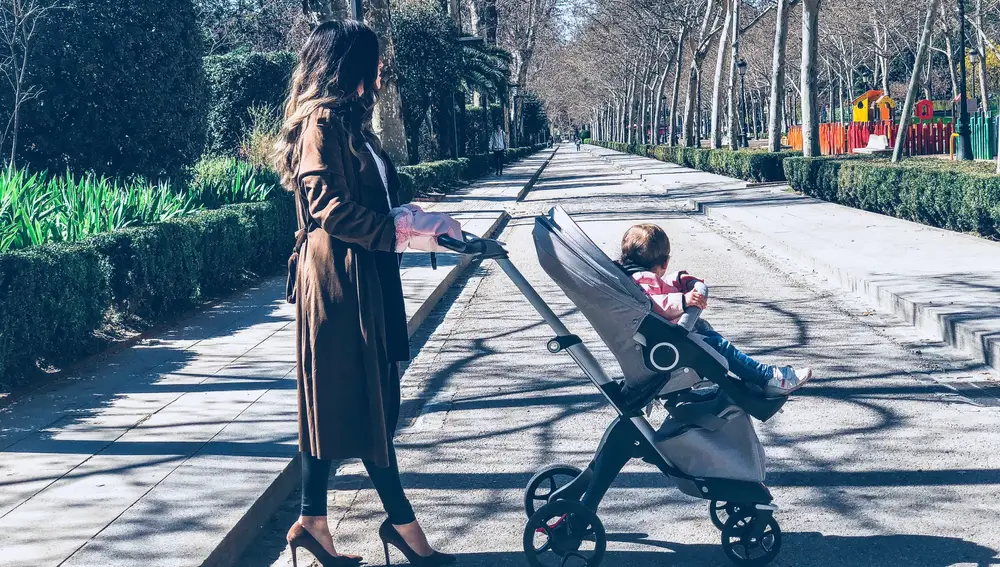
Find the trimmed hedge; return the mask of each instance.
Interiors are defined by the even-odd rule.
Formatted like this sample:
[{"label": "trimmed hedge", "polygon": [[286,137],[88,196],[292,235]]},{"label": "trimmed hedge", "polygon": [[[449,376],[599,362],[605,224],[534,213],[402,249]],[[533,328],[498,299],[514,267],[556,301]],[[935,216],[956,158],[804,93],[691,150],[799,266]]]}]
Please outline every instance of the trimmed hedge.
[{"label": "trimmed hedge", "polygon": [[[401,201],[408,202],[418,195],[436,188],[448,188],[456,185],[463,181],[473,180],[490,171],[493,167],[492,154],[476,154],[454,160],[445,160],[421,163],[416,165],[399,167],[398,171],[402,187]],[[507,162],[518,160],[542,149],[544,145],[509,149],[506,153]]]},{"label": "trimmed hedge", "polygon": [[786,158],[801,156],[801,152],[793,151],[770,152],[759,150],[741,150],[676,147],[658,145],[626,144],[613,142],[591,141],[590,143],[625,153],[630,153],[709,172],[756,182],[773,182],[786,180],[782,163]]},{"label": "trimmed hedge", "polygon": [[895,164],[883,159],[857,158],[793,158],[785,161],[785,170],[791,186],[808,195],[840,204],[951,230],[976,233],[985,237],[1000,238],[1000,178],[993,170],[993,164],[945,162],[936,160],[913,159]]},{"label": "trimmed hedge", "polygon": [[[48,244],[0,254],[0,384],[7,384],[39,363],[69,362],[96,350],[94,333],[107,323],[120,319],[154,322],[190,309],[199,298],[215,295],[241,287],[249,278],[266,274],[284,265],[292,247],[297,222],[291,194],[281,191],[268,201],[229,205],[173,221],[130,228],[90,237],[74,244]],[[491,168],[490,155],[478,155],[467,158],[400,168],[400,176],[410,192],[477,177]],[[508,150],[508,159],[518,159],[539,150],[540,146]]]},{"label": "trimmed hedge", "polygon": [[[205,107],[207,92],[203,65],[203,38],[193,0],[66,0],[59,3],[61,7],[39,23],[30,60],[27,84],[39,89],[39,98],[24,105],[22,112],[22,131],[18,143],[21,166],[30,164],[33,169],[91,171],[116,176],[177,177],[202,154],[205,138]],[[6,81],[2,82],[0,107],[5,124],[14,100]]]},{"label": "trimmed hedge", "polygon": [[256,52],[204,57],[204,68],[209,89],[208,124],[206,151],[212,154],[225,155],[234,155],[239,148],[242,134],[250,119],[249,110],[253,105],[265,105],[281,111],[286,99],[290,77],[297,63],[297,54],[290,52],[283,51],[266,53]]},{"label": "trimmed hedge", "polygon": [[58,244],[38,246],[0,254],[0,384],[41,362],[58,362],[76,359],[93,351],[94,333],[111,317],[126,316],[152,321],[189,309],[198,298],[238,288],[252,276],[268,273],[284,264],[292,247],[296,221],[290,194],[283,193],[270,201],[231,205],[183,219],[102,234],[71,245]]}]

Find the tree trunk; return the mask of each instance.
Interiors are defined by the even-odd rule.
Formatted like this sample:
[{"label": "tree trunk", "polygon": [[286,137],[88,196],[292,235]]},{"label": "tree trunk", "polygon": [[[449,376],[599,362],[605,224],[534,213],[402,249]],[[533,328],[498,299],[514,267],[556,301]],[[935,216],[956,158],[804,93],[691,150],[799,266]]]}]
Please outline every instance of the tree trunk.
[{"label": "tree trunk", "polygon": [[899,161],[902,157],[903,150],[906,140],[915,102],[923,61],[927,54],[929,44],[939,0],[932,0],[932,3],[926,14],[924,25],[919,44],[904,104],[901,113],[892,158],[894,163]]},{"label": "tree trunk", "polygon": [[729,29],[732,23],[732,0],[727,0],[727,11],[722,30],[717,43],[717,53],[713,87],[711,118],[711,148],[718,149],[722,147],[722,139],[720,114],[721,108],[721,96],[722,76],[729,37]]},{"label": "tree trunk", "polygon": [[974,34],[976,39],[975,44],[977,47],[980,58],[977,68],[978,78],[982,108],[984,113],[989,112],[989,107],[988,88],[986,72],[987,52],[987,47],[979,30],[983,30],[982,4],[982,0],[976,0],[976,21],[977,27]]},{"label": "tree trunk", "polygon": [[402,103],[398,86],[399,76],[395,59],[390,6],[388,0],[368,0],[365,18],[366,23],[379,35],[380,53],[383,64],[383,80],[373,118],[373,128],[390,158],[399,163],[404,163],[407,158],[407,133],[404,127],[402,115]]},{"label": "tree trunk", "polygon": [[801,102],[803,151],[804,157],[820,156],[819,131],[819,123],[817,83],[817,59],[819,32],[819,20],[820,0],[803,0],[802,33],[802,59],[800,80],[801,86]]},{"label": "tree trunk", "polygon": [[959,90],[958,79],[956,73],[956,64],[954,60],[954,49],[951,40],[952,32],[950,28],[947,10],[944,4],[940,4],[940,15],[944,24],[944,29],[945,51],[952,88],[952,100],[956,99],[959,95]]},{"label": "tree trunk", "polygon": [[740,7],[742,0],[733,0],[732,34],[730,45],[730,61],[727,94],[728,126],[730,142],[729,147],[733,150],[739,149],[742,145],[742,123],[739,110],[740,106],[739,97],[737,90],[737,63],[739,59],[740,23]]},{"label": "tree trunk", "polygon": [[782,112],[784,100],[785,84],[786,52],[789,17],[792,5],[788,0],[777,0],[777,8],[771,76],[771,95],[769,103],[768,150],[773,152],[780,151],[781,147],[782,126]]},{"label": "tree trunk", "polygon": [[671,102],[668,117],[668,126],[669,146],[677,146],[676,120],[679,94],[679,88],[684,45],[688,31],[688,27],[685,24],[682,28],[678,38],[676,53],[674,59],[674,73],[672,84],[672,89]]}]

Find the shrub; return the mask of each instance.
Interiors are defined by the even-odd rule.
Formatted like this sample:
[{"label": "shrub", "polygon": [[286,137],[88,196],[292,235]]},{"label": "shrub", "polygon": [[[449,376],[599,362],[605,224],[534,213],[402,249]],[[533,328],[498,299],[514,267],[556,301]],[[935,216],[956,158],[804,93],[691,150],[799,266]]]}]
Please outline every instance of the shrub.
[{"label": "shrub", "polygon": [[39,361],[57,362],[77,356],[84,351],[94,329],[100,325],[109,304],[106,260],[88,243],[46,245],[0,254],[0,383],[7,383],[15,372],[26,370]]},{"label": "shrub", "polygon": [[139,174],[154,178],[178,175],[199,157],[204,147],[206,99],[202,37],[192,0],[67,0],[61,3],[65,8],[41,23],[36,33],[37,42],[30,61],[28,84],[41,89],[40,99],[24,105],[20,154],[36,169],[87,171],[124,176]]},{"label": "shrub", "polygon": [[207,126],[208,130],[206,148],[209,153],[223,155],[235,155],[240,148],[247,127],[253,119],[250,111],[261,106],[276,109],[283,108],[291,75],[297,62],[297,55],[291,52],[275,52],[265,53],[255,52],[211,56],[204,58],[204,67],[209,89],[209,106],[207,114]]},{"label": "shrub", "polygon": [[799,158],[786,161],[785,165],[792,187],[806,194],[840,204],[952,230],[973,232],[992,238],[1000,237],[1000,178],[992,170],[993,164],[939,162],[935,160],[912,159],[896,164],[883,160],[846,156],[838,158]]},{"label": "shrub", "polygon": [[595,141],[591,143],[615,150],[653,158],[700,170],[757,182],[784,181],[785,177],[782,162],[789,157],[800,156],[802,152],[769,152],[758,150],[745,150],[713,149],[659,146]]},{"label": "shrub", "polygon": [[102,234],[74,244],[49,244],[0,254],[0,382],[8,383],[18,374],[41,361],[68,361],[88,352],[95,333],[108,317],[124,314],[152,322],[185,310],[198,298],[241,287],[248,277],[265,274],[283,265],[291,249],[297,221],[291,196],[283,193],[266,202],[231,205],[218,210],[202,212],[188,218]]},{"label": "shrub", "polygon": [[805,194],[829,201],[837,201],[837,181],[841,164],[845,160],[828,157],[796,157],[784,160],[783,166],[786,178],[792,188]]},{"label": "shrub", "polygon": [[208,208],[217,208],[226,204],[263,201],[281,192],[280,179],[274,171],[268,168],[258,168],[246,162],[232,158],[205,158],[196,164],[192,181],[186,192],[191,201]]}]

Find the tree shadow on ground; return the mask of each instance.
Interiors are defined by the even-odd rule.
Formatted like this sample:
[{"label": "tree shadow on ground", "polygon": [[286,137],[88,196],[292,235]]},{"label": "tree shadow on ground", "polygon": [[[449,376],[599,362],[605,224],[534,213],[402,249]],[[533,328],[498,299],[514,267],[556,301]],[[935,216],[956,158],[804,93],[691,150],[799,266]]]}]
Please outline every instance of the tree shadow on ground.
[{"label": "tree shadow on ground", "polygon": [[[871,566],[944,567],[957,564],[991,567],[1000,565],[1000,557],[995,550],[957,538],[909,534],[859,537],[829,536],[814,532],[792,532],[784,534],[781,552],[772,564],[776,567],[789,566],[855,567],[862,565]],[[733,565],[726,557],[720,545],[704,544],[688,544],[647,539],[644,533],[609,533],[608,549],[601,566],[656,567],[713,567]],[[460,554],[461,565],[468,567],[479,567],[527,564],[524,554],[516,552]],[[551,555],[543,557],[543,565],[560,565],[558,557]],[[646,547],[652,550],[619,549],[623,544],[629,547]]]}]

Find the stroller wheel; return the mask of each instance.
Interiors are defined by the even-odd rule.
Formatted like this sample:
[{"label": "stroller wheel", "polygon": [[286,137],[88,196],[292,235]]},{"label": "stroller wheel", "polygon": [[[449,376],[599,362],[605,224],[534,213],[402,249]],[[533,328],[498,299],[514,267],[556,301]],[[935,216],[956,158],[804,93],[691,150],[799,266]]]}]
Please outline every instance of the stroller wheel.
[{"label": "stroller wheel", "polygon": [[581,474],[582,470],[571,465],[563,464],[554,464],[546,467],[536,473],[530,480],[525,490],[524,501],[525,513],[528,518],[532,517],[538,508],[547,503],[551,494]]},{"label": "stroller wheel", "polygon": [[[774,560],[780,551],[781,543],[781,532],[777,522],[772,516],[756,516],[751,513],[741,513],[737,515],[730,515],[722,530],[722,546],[725,553],[735,564],[742,566],[758,567],[767,565]],[[758,531],[760,527],[756,522],[766,522],[760,537],[755,536],[753,532]]]},{"label": "stroller wheel", "polygon": [[713,524],[717,529],[722,530],[727,520],[730,516],[734,516],[740,514],[741,508],[741,504],[722,501],[712,500],[709,505],[709,512],[710,518]]},{"label": "stroller wheel", "polygon": [[607,539],[603,525],[596,514],[575,500],[559,500],[544,505],[526,522],[523,537],[523,548],[529,564],[533,567],[597,567],[603,559],[606,549]]}]

